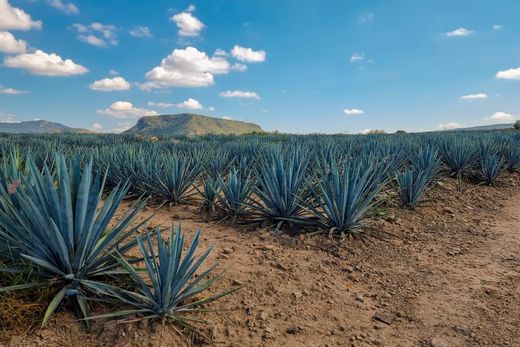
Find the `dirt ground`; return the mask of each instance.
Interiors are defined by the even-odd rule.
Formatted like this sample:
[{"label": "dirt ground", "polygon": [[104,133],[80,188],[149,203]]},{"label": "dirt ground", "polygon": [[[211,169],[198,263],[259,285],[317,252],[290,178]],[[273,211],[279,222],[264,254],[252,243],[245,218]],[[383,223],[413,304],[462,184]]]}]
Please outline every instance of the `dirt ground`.
[{"label": "dirt ground", "polygon": [[164,207],[152,221],[165,225],[181,222],[184,230],[190,234],[201,227],[205,246],[215,241],[217,245],[210,261],[218,260],[221,267],[227,269],[225,276],[211,291],[218,292],[239,285],[245,286],[216,305],[227,310],[204,315],[211,322],[204,331],[213,338],[212,342],[179,335],[174,327],[141,323],[122,325],[114,321],[96,323],[91,334],[83,332],[70,313],[59,313],[45,329],[13,334],[5,344],[11,346],[155,346],[209,345],[224,346],[425,346],[438,347],[461,346],[520,346],[520,173],[506,175],[497,187],[468,185],[464,193],[458,193],[452,180],[445,180],[431,192],[431,201],[413,211],[404,210],[391,204],[384,208],[380,218],[372,223],[373,228],[385,232],[369,232],[373,236],[364,241],[360,239],[348,240],[341,243],[320,235],[310,237],[276,236],[261,228],[250,230],[246,227],[207,222],[194,206]]}]

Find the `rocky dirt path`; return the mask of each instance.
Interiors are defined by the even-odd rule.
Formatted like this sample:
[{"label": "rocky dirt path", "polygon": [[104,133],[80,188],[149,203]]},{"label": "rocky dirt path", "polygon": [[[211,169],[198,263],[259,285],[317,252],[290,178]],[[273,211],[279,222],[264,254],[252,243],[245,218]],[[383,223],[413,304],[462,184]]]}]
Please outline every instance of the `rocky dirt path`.
[{"label": "rocky dirt path", "polygon": [[415,300],[410,301],[413,320],[396,328],[404,330],[402,336],[414,337],[406,342],[405,338],[398,343],[406,346],[418,343],[435,347],[464,346],[520,346],[520,194],[516,194],[500,205],[487,231],[479,237],[481,226],[478,222],[469,229],[466,236],[455,238],[459,243],[448,245],[446,249],[434,249],[435,257],[430,257],[423,270],[429,273],[421,287],[426,289],[421,291]]}]

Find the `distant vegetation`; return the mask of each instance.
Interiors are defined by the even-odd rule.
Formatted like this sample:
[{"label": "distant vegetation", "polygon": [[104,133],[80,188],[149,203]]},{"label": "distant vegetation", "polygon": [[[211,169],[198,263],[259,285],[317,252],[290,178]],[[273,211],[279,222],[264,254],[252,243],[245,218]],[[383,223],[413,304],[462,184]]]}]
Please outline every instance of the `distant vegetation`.
[{"label": "distant vegetation", "polygon": [[520,119],[518,122],[517,120],[514,124],[514,128],[517,130],[520,130]]},{"label": "distant vegetation", "polygon": [[215,135],[238,135],[263,132],[262,128],[257,124],[239,121],[215,118],[202,115],[186,113],[181,114],[144,117],[140,119],[135,126],[125,132],[127,134],[136,134],[158,136],[178,136],[183,135],[188,136],[214,134]]}]

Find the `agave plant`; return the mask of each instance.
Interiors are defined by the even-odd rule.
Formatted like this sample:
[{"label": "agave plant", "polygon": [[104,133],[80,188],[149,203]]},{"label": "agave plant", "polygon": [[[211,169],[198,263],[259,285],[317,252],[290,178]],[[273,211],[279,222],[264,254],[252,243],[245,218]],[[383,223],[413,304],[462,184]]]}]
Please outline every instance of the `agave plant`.
[{"label": "agave plant", "polygon": [[520,147],[516,147],[512,145],[505,151],[505,155],[507,159],[507,170],[512,171],[518,170],[520,167]]},{"label": "agave plant", "polygon": [[205,211],[210,212],[216,212],[216,205],[217,197],[220,191],[220,188],[218,180],[209,177],[203,181],[203,191],[198,190],[202,196],[204,200],[202,207]]},{"label": "agave plant", "polygon": [[459,190],[462,190],[462,178],[464,173],[471,169],[477,157],[476,151],[470,142],[464,139],[458,140],[452,140],[443,141],[441,148],[441,152],[442,158],[451,175],[456,177],[458,181]]},{"label": "agave plant", "polygon": [[217,177],[218,184],[222,194],[217,195],[218,207],[225,213],[226,217],[235,220],[243,215],[247,207],[246,203],[249,201],[252,191],[251,184],[248,177],[240,173],[237,169],[233,168],[230,171],[226,179],[221,176]]},{"label": "agave plant", "polygon": [[442,162],[440,158],[437,150],[431,146],[426,146],[421,149],[416,153],[411,156],[411,162],[412,166],[415,170],[419,170],[430,171],[434,174],[438,172],[441,166]]},{"label": "agave plant", "polygon": [[367,219],[367,213],[375,204],[375,198],[384,184],[383,176],[384,170],[376,164],[359,164],[347,162],[341,171],[336,164],[331,162],[329,172],[322,170],[317,186],[309,185],[314,202],[307,204],[308,209],[317,219],[319,225],[329,231],[331,235],[335,233],[344,237],[349,234],[359,233],[363,220]]},{"label": "agave plant", "polygon": [[261,220],[266,220],[277,225],[275,230],[279,230],[283,223],[290,223],[301,222],[302,213],[305,211],[302,205],[306,203],[309,197],[309,191],[305,185],[306,173],[308,162],[307,158],[302,155],[300,151],[296,151],[292,154],[287,156],[275,151],[265,160],[260,165],[256,174],[257,180],[257,184],[253,189],[257,199],[253,199],[249,205],[260,217]]},{"label": "agave plant", "polygon": [[218,264],[214,264],[204,271],[200,271],[201,266],[206,260],[214,245],[209,246],[197,259],[196,252],[199,247],[201,233],[198,229],[184,254],[185,242],[185,236],[180,225],[176,232],[172,225],[168,241],[164,240],[159,229],[156,230],[157,249],[155,251],[150,233],[136,238],[145,264],[145,272],[149,281],[142,277],[142,272],[123,258],[118,258],[121,264],[131,277],[135,291],[124,289],[105,283],[86,281],[85,285],[113,302],[126,305],[131,308],[90,318],[103,318],[122,317],[139,314],[144,319],[169,319],[193,330],[192,322],[202,322],[199,318],[190,317],[189,314],[200,311],[207,311],[201,306],[215,301],[229,294],[239,288],[232,289],[216,295],[197,298],[198,295],[204,292],[222,276],[223,272],[211,277]]},{"label": "agave plant", "polygon": [[176,204],[184,203],[188,198],[194,194],[195,190],[194,186],[200,176],[202,170],[200,165],[190,158],[183,155],[174,155],[166,160],[166,162],[156,168],[152,173],[148,175],[148,180],[143,184],[145,188],[145,192],[161,198],[166,202]]},{"label": "agave plant", "polygon": [[434,174],[434,171],[421,169],[417,170],[409,169],[395,175],[398,186],[395,188],[403,205],[408,208],[415,208],[420,201],[425,191],[428,187]]},{"label": "agave plant", "polygon": [[480,167],[479,173],[481,178],[486,185],[491,185],[495,183],[498,178],[505,168],[505,159],[501,155],[497,154],[493,154],[488,156],[481,159],[479,163],[479,169]]},{"label": "agave plant", "polygon": [[135,216],[144,205],[144,201],[139,202],[112,227],[110,224],[128,189],[128,184],[114,188],[106,198],[102,199],[105,181],[101,175],[92,173],[92,159],[81,172],[79,160],[74,161],[68,169],[64,156],[58,156],[55,162],[56,174],[52,174],[46,164],[41,173],[33,162],[28,162],[28,175],[15,190],[8,191],[0,184],[0,242],[9,245],[10,264],[15,265],[2,268],[0,271],[15,273],[32,273],[38,280],[37,282],[1,288],[0,292],[6,292],[38,286],[50,286],[56,293],[48,307],[43,320],[44,325],[56,309],[66,299],[73,299],[82,315],[89,316],[88,292],[84,286],[84,281],[98,281],[110,275],[121,274],[121,268],[116,256],[127,252],[137,244],[136,240],[128,241],[141,224],[131,226]]}]

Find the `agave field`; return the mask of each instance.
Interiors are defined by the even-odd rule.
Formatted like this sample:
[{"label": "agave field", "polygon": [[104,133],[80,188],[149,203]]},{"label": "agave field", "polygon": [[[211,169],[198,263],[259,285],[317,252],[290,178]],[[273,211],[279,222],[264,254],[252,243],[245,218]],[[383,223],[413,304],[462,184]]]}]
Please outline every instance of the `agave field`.
[{"label": "agave field", "polygon": [[[429,199],[428,191],[442,178],[452,177],[456,182],[461,194],[468,186],[500,184],[501,174],[520,169],[520,133],[513,131],[491,132],[456,132],[380,135],[279,135],[207,136],[192,138],[151,138],[108,135],[70,135],[50,136],[1,135],[0,140],[0,297],[23,293],[28,296],[47,293],[48,301],[41,319],[44,326],[57,310],[71,309],[86,329],[97,319],[167,320],[182,328],[195,329],[209,304],[239,289],[234,287],[210,296],[203,293],[222,276],[215,265],[205,264],[212,248],[199,249],[200,231],[186,234],[178,224],[167,230],[149,230],[154,217],[138,221],[137,216],[146,205],[159,209],[166,205],[195,205],[199,214],[221,224],[256,224],[276,234],[295,236],[308,233],[321,233],[340,242],[351,237],[363,237],[369,219],[381,211],[381,207],[390,199],[407,209],[417,209]],[[124,200],[134,202],[122,217],[115,213],[121,209]]]}]

